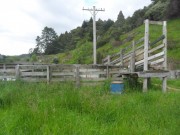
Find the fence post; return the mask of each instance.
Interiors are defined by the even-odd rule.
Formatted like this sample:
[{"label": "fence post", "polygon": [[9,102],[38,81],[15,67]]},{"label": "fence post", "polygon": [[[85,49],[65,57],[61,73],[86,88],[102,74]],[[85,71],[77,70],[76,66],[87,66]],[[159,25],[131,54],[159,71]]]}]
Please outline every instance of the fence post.
[{"label": "fence post", "polygon": [[[144,40],[144,71],[148,71],[148,55],[149,41],[149,20],[147,20],[149,19],[145,20],[145,33],[144,37],[145,35]],[[143,92],[147,92],[148,84],[148,78],[144,78],[143,83]]]},{"label": "fence post", "polygon": [[124,66],[123,59],[123,54],[124,50],[122,49],[120,54],[121,64],[120,64],[122,68]]},{"label": "fence post", "polygon": [[5,79],[7,74],[6,70],[6,66],[7,65],[3,64],[3,78]]},{"label": "fence post", "polygon": [[80,76],[79,65],[76,65],[75,75],[76,83],[76,87],[78,87],[79,89],[80,85]]},{"label": "fence post", "polygon": [[107,58],[108,59],[107,64],[110,65],[110,55],[108,55]]},{"label": "fence post", "polygon": [[47,84],[49,84],[51,80],[51,70],[49,65],[47,65]]},{"label": "fence post", "polygon": [[134,72],[135,70],[135,41],[133,41],[132,44],[132,51],[130,63],[130,72]]},{"label": "fence post", "polygon": [[[165,21],[163,21],[163,35],[166,37],[163,39],[164,49],[164,63],[163,64],[164,70],[167,70],[167,22]],[[166,92],[167,82],[167,77],[165,77],[161,80],[163,80],[162,85],[162,91],[165,92]]]},{"label": "fence post", "polygon": [[109,66],[107,64],[106,69],[106,78],[109,79],[110,77]]},{"label": "fence post", "polygon": [[15,70],[15,76],[16,80],[19,80],[20,78],[20,69],[19,65],[16,65]]}]

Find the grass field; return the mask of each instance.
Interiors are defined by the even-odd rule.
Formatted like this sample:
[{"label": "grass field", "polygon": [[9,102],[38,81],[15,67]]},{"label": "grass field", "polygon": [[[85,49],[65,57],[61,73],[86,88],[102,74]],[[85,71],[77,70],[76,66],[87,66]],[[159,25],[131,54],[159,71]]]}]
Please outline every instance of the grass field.
[{"label": "grass field", "polygon": [[164,94],[159,90],[154,89],[145,94],[138,91],[130,91],[120,95],[116,95],[108,93],[109,86],[107,82],[105,84],[97,86],[83,86],[79,89],[75,88],[73,84],[69,82],[63,84],[57,83],[48,85],[43,83],[6,82],[0,82],[0,135],[37,135],[52,135],[56,134],[67,135],[180,135],[180,106],[180,92],[169,92]]}]

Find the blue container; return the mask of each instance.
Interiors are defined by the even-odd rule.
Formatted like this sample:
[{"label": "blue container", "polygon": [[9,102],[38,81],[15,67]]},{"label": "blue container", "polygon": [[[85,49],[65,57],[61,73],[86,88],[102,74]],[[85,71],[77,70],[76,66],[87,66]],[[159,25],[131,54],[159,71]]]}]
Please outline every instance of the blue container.
[{"label": "blue container", "polygon": [[120,81],[113,81],[111,84],[111,91],[112,93],[116,93],[121,94],[123,92],[124,88],[124,83]]}]

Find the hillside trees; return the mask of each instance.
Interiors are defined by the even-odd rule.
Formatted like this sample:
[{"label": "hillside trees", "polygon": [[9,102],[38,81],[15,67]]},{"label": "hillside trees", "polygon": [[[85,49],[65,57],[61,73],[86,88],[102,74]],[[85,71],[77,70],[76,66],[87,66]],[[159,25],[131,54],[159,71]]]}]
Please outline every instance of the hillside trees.
[{"label": "hillside trees", "polygon": [[180,18],[180,0],[171,0],[169,6],[167,14],[167,17],[170,19],[176,18]]}]

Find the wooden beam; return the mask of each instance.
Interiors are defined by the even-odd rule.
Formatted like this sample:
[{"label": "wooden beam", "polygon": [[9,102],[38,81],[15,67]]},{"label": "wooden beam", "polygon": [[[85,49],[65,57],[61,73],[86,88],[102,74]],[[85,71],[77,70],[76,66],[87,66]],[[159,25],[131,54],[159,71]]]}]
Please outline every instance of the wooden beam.
[{"label": "wooden beam", "polygon": [[130,63],[130,71],[133,72],[135,71],[135,42],[133,41],[132,45],[133,43],[132,50],[132,51]]},{"label": "wooden beam", "polygon": [[165,93],[167,90],[167,77],[163,77],[162,80],[162,91]]},{"label": "wooden beam", "polygon": [[163,25],[163,22],[159,21],[149,21],[150,24],[157,25]]},{"label": "wooden beam", "polygon": [[168,72],[138,72],[138,76],[141,77],[145,78],[156,77],[161,78],[162,77],[166,77],[170,75],[170,73]]},{"label": "wooden beam", "polygon": [[148,90],[148,78],[144,78],[143,81],[143,92],[147,92]]},{"label": "wooden beam", "polygon": [[164,47],[164,44],[162,44],[148,51],[148,53],[151,53],[160,49]]},{"label": "wooden beam", "polygon": [[47,80],[47,84],[51,83],[50,82],[50,66],[45,67],[47,68],[47,75],[46,73]]},{"label": "wooden beam", "polygon": [[165,53],[164,57],[164,61],[163,65],[165,70],[167,70],[167,23],[165,20],[163,23],[163,35],[166,37],[163,39],[164,49],[164,53]]},{"label": "wooden beam", "polygon": [[76,81],[76,87],[78,87],[79,89],[80,85],[80,74],[79,67],[80,66],[76,65],[76,77],[75,75]]},{"label": "wooden beam", "polygon": [[162,56],[165,54],[163,50],[162,52],[156,54],[149,57],[148,56],[148,61]]},{"label": "wooden beam", "polygon": [[144,47],[144,71],[147,71],[148,69],[148,54],[149,40],[149,20],[147,20],[149,19],[145,20],[145,34]]},{"label": "wooden beam", "polygon": [[150,65],[156,65],[156,64],[164,62],[164,58],[163,58],[150,62]]},{"label": "wooden beam", "polygon": [[20,79],[20,70],[19,65],[16,65],[15,71],[16,69],[15,73],[16,71],[15,76],[16,80]]}]

